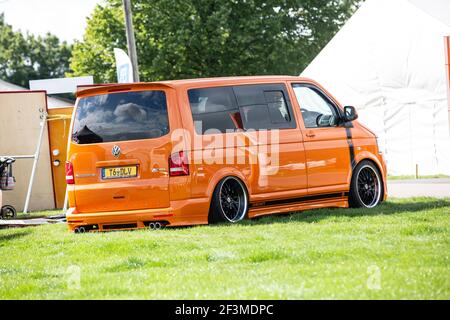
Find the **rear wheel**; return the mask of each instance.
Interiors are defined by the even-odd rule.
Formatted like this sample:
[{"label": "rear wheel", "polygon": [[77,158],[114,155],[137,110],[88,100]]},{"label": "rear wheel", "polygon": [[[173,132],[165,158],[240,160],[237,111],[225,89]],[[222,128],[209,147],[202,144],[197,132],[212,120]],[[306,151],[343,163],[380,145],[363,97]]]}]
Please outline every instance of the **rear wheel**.
[{"label": "rear wheel", "polygon": [[1,217],[4,219],[13,219],[15,218],[17,214],[16,210],[13,206],[9,205],[4,205],[6,206],[1,207]]},{"label": "rear wheel", "polygon": [[372,208],[379,204],[382,200],[384,191],[381,175],[378,169],[371,161],[363,160],[356,167],[353,173],[350,190],[349,199],[349,203],[351,207],[355,207]]},{"label": "rear wheel", "polygon": [[234,223],[242,220],[246,216],[248,209],[248,197],[246,189],[243,183],[239,179],[230,176],[222,179],[216,187],[213,194],[209,216],[209,220],[211,223],[222,222],[229,222]]}]

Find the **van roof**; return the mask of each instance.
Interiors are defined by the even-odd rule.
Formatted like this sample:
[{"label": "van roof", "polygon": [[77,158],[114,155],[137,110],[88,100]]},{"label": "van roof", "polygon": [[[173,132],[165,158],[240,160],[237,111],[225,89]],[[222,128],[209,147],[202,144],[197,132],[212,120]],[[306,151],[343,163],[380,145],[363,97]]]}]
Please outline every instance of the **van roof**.
[{"label": "van roof", "polygon": [[188,79],[165,81],[160,81],[163,83],[171,84],[175,86],[179,85],[192,84],[196,84],[200,83],[205,84],[215,84],[223,82],[242,82],[255,81],[259,81],[263,82],[277,80],[275,81],[286,80],[297,80],[300,78],[296,76],[274,75],[268,76],[244,76],[222,77],[202,78],[192,79]]},{"label": "van roof", "polygon": [[231,83],[235,83],[244,84],[250,82],[262,83],[271,81],[300,80],[309,80],[309,79],[296,76],[274,75],[269,76],[242,76],[224,77],[202,78],[190,79],[172,80],[149,82],[130,83],[122,84],[115,84],[111,83],[107,84],[98,84],[86,86],[79,86],[77,92],[77,96],[81,96],[98,92],[130,90],[141,87],[156,86],[165,86],[174,88],[177,87],[184,87],[194,85],[228,85]]}]

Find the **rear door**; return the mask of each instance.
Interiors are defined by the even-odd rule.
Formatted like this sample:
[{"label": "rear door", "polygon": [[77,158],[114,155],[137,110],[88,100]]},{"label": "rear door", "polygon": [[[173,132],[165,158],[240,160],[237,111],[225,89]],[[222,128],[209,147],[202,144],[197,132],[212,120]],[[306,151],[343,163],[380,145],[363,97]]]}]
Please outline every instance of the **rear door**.
[{"label": "rear door", "polygon": [[177,120],[176,108],[172,107],[176,102],[174,90],[156,89],[152,90],[113,92],[81,98],[78,102],[72,132],[72,140],[70,144],[70,161],[73,165],[75,184],[75,201],[78,212],[92,212],[130,210],[154,208],[164,208],[169,206],[169,188],[168,159],[173,146],[170,137],[171,126]]}]

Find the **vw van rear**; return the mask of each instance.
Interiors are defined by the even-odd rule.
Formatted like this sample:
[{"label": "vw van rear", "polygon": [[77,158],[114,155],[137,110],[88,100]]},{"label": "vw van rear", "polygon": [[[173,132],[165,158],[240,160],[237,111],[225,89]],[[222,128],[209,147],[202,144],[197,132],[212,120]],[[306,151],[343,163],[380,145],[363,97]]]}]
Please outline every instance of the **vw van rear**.
[{"label": "vw van rear", "polygon": [[[75,220],[69,220],[69,224],[81,222],[82,230],[124,229],[144,226],[145,214],[150,214],[149,221],[153,218],[152,210],[156,209],[158,214],[163,218],[169,207],[169,173],[171,169],[174,176],[182,176],[184,167],[171,161],[172,165],[169,169],[169,159],[171,155],[172,143],[170,134],[172,129],[181,126],[176,107],[168,108],[168,105],[177,105],[174,90],[164,86],[144,85],[131,88],[124,86],[111,89],[107,87],[86,90],[79,95],[73,117],[71,140],[69,144],[68,160],[66,164],[66,178],[69,188],[71,213]],[[122,212],[121,216],[115,215],[118,211]]]}]

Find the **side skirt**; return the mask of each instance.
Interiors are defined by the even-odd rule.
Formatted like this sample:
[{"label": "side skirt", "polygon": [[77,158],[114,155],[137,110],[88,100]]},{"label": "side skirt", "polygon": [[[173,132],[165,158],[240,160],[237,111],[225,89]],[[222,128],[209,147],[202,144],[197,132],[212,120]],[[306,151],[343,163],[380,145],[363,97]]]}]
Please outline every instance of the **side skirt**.
[{"label": "side skirt", "polygon": [[282,213],[287,213],[295,211],[300,211],[320,208],[335,207],[348,208],[348,192],[340,192],[338,193],[309,196],[298,198],[277,200],[273,200],[265,202],[254,203],[250,204],[248,216],[250,218],[266,215]]}]

